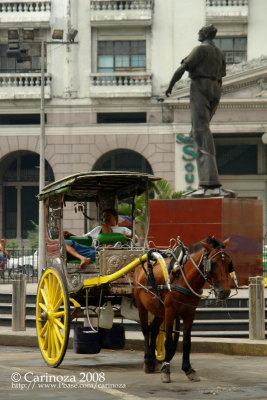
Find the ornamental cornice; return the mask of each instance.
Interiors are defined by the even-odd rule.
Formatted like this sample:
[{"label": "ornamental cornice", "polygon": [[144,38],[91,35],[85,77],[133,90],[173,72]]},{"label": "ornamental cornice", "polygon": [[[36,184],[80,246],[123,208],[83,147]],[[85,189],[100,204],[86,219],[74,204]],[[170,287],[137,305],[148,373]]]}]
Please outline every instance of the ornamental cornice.
[{"label": "ornamental cornice", "polygon": [[219,13],[217,14],[214,13],[206,15],[206,22],[210,24],[211,23],[216,24],[225,24],[223,25],[230,24],[243,24],[247,23],[248,19],[248,18],[247,14],[243,15],[240,13],[233,14],[229,13]]},{"label": "ornamental cornice", "polygon": [[245,81],[229,85],[224,85],[222,89],[222,95],[233,92],[238,91],[238,90],[258,85],[259,81],[260,78],[259,78],[251,80]]},{"label": "ornamental cornice", "polygon": [[[267,99],[260,99],[262,100],[254,99],[257,101],[253,101],[253,99],[241,99],[243,100],[238,99],[235,101],[231,100],[233,99],[226,100],[228,99],[221,99],[218,109],[234,109],[232,110],[241,109],[254,109],[252,110],[261,109],[267,109]],[[190,108],[190,103],[189,99],[187,100],[180,101],[176,103],[173,103],[169,105],[170,109],[189,110]]]}]

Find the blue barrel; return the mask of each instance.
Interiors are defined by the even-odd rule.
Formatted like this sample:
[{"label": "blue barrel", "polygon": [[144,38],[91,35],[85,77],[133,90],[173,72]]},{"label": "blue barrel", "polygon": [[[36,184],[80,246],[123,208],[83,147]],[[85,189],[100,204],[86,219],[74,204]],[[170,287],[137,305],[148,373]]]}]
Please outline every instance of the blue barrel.
[{"label": "blue barrel", "polygon": [[74,337],[73,348],[75,353],[84,354],[96,354],[100,352],[101,348],[100,336],[99,332],[95,332],[89,327],[82,327],[76,326],[74,332]]},{"label": "blue barrel", "polygon": [[99,333],[100,333],[101,347],[107,349],[112,349],[114,350],[123,349],[125,345],[125,330],[123,325],[114,323],[111,329],[108,329],[100,328]]}]

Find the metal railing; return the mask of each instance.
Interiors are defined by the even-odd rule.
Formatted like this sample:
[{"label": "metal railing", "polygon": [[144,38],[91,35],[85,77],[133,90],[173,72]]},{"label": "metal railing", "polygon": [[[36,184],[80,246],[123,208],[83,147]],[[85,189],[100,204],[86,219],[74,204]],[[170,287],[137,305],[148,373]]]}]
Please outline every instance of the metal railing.
[{"label": "metal railing", "polygon": [[12,257],[6,261],[3,271],[0,271],[0,283],[12,283],[13,279],[19,274],[25,274],[27,282],[31,283],[32,282],[37,282],[38,266],[38,250],[33,248],[8,248],[9,253]]}]

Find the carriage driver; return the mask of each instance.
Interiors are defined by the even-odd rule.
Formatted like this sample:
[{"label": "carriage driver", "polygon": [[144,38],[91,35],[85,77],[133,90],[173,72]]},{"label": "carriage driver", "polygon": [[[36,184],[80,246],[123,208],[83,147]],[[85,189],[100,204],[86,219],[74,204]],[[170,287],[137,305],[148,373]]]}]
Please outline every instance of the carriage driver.
[{"label": "carriage driver", "polygon": [[[103,226],[98,226],[82,236],[91,236],[93,240],[97,238],[100,233],[120,233],[124,235],[128,238],[132,238],[132,234],[131,230],[126,227],[118,226],[118,214],[116,210],[112,209],[105,209],[102,214]],[[90,262],[95,260],[95,248],[92,246],[87,246],[79,244],[72,240],[66,240],[71,236],[76,236],[71,233],[67,231],[63,231],[63,235],[65,239],[66,249],[69,254],[81,261],[80,270],[86,268],[90,263]],[[138,242],[138,237],[135,235],[135,242]]]}]

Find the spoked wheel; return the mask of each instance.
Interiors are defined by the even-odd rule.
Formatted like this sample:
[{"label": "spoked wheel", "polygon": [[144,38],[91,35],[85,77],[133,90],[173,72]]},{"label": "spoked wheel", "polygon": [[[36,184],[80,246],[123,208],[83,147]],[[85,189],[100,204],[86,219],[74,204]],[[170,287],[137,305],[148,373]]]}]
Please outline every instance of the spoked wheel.
[{"label": "spoked wheel", "polygon": [[48,366],[55,367],[60,365],[65,355],[67,349],[70,329],[70,307],[67,287],[65,278],[61,271],[51,267],[44,272],[40,280],[37,293],[36,314],[37,333],[40,351],[43,357]]},{"label": "spoked wheel", "polygon": [[[156,347],[155,351],[156,359],[159,361],[163,361],[165,358],[166,353],[165,348],[166,331],[165,322],[163,322],[160,327],[160,330],[157,337],[156,342]],[[174,320],[173,326],[173,330],[172,339],[173,339],[175,343],[175,347],[177,346],[179,335],[178,328],[179,330],[179,320]]]}]

